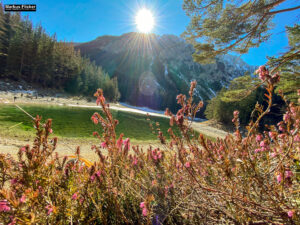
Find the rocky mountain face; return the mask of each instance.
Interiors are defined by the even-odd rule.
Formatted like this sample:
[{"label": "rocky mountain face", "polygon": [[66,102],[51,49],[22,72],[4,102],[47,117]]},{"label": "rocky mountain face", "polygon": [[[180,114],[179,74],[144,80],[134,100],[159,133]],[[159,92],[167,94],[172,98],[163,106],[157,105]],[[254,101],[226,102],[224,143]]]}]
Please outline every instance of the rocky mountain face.
[{"label": "rocky mountain face", "polygon": [[128,33],[120,36],[102,36],[90,42],[75,45],[75,48],[80,50],[82,55],[87,56],[97,64],[101,66],[109,73],[111,77],[117,77],[121,97],[120,101],[126,102],[133,105],[140,106],[146,106],[150,108],[163,110],[167,107],[174,111],[177,107],[175,98],[177,94],[182,93],[187,94],[189,89],[190,81],[196,80],[198,84],[195,93],[196,99],[206,101],[215,96],[218,91],[224,86],[227,86],[231,80],[248,72],[253,72],[254,68],[235,56],[229,55],[218,57],[215,64],[203,65],[194,62],[192,56],[194,50],[192,45],[188,44],[182,39],[173,35],[166,35],[160,36],[153,34]]}]

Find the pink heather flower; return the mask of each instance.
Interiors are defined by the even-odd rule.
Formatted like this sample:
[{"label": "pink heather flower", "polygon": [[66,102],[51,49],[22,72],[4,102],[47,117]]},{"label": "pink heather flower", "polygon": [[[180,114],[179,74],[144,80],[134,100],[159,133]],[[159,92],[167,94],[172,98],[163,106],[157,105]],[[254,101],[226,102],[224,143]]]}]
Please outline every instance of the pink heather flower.
[{"label": "pink heather flower", "polygon": [[106,148],[107,146],[106,142],[102,142],[100,146],[103,148]]},{"label": "pink heather flower", "polygon": [[288,217],[292,218],[294,213],[294,211],[292,210],[290,210],[287,212],[288,216]]},{"label": "pink heather flower", "polygon": [[286,123],[290,118],[290,115],[287,111],[287,113],[283,115],[283,119]]},{"label": "pink heather flower", "polygon": [[169,116],[169,109],[167,108],[164,113],[164,115]]},{"label": "pink heather flower", "polygon": [[162,155],[161,152],[158,152],[157,157],[159,158],[157,159],[161,159]]},{"label": "pink heather flower", "polygon": [[265,66],[261,66],[258,68],[259,69],[254,72],[257,74],[259,74],[259,78],[263,81],[266,79],[266,75],[269,75],[269,71],[267,70]]},{"label": "pink heather flower", "polygon": [[280,131],[285,132],[285,130],[284,126],[280,125],[279,128]]},{"label": "pink heather flower", "polygon": [[275,133],[273,132],[269,132],[269,136],[271,139],[275,139]]},{"label": "pink heather flower", "polygon": [[78,170],[79,173],[82,172],[82,171],[84,167],[82,166],[80,166]]},{"label": "pink heather flower", "polygon": [[50,128],[49,133],[53,133],[53,130],[51,129]]},{"label": "pink heather flower", "polygon": [[117,147],[120,149],[122,147],[123,141],[121,137],[117,140]]},{"label": "pink heather flower", "polygon": [[145,206],[145,202],[141,202],[140,204],[140,208],[144,208]]},{"label": "pink heather flower", "polygon": [[101,171],[98,171],[95,173],[97,177],[100,177],[101,173]]},{"label": "pink heather flower", "polygon": [[100,103],[100,98],[97,98],[96,100],[96,104],[99,105]]},{"label": "pink heather flower", "polygon": [[292,171],[288,170],[286,171],[285,172],[285,177],[288,178],[292,177],[293,175]]},{"label": "pink heather flower", "polygon": [[297,134],[294,138],[295,143],[296,142],[300,142],[300,136]]},{"label": "pink heather flower", "polygon": [[127,148],[128,150],[130,147],[130,140],[131,139],[127,138],[123,141],[123,143]]},{"label": "pink heather flower", "polygon": [[156,185],[156,181],[154,180],[151,182],[153,187],[154,186]]},{"label": "pink heather flower", "polygon": [[265,79],[265,74],[263,73],[259,73],[259,77],[263,82]]},{"label": "pink heather flower", "polygon": [[8,204],[7,200],[0,200],[0,212],[7,212],[11,210],[11,209]]},{"label": "pink heather flower", "polygon": [[246,145],[247,141],[247,138],[243,138],[242,143],[244,145]]},{"label": "pink heather flower", "polygon": [[266,143],[263,141],[260,142],[260,147],[266,147]]},{"label": "pink heather flower", "polygon": [[276,178],[278,183],[281,183],[282,179],[282,177],[281,173],[279,174],[278,174]]},{"label": "pink heather flower", "polygon": [[53,211],[53,206],[49,204],[49,206],[48,204],[45,208],[48,210],[47,215],[50,215]]},{"label": "pink heather flower", "polygon": [[281,134],[277,136],[281,139],[285,138],[286,135],[285,134]]},{"label": "pink heather flower", "polygon": [[259,142],[261,141],[263,137],[261,136],[263,135],[259,134],[256,136],[256,141]]},{"label": "pink heather flower", "polygon": [[300,96],[300,90],[299,88],[297,92],[298,96]]},{"label": "pink heather flower", "polygon": [[145,218],[148,214],[147,208],[145,206],[142,211],[143,216],[145,216]]},{"label": "pink heather flower", "polygon": [[239,114],[239,111],[235,110],[233,113],[233,114],[236,118]]},{"label": "pink heather flower", "polygon": [[136,157],[134,157],[132,163],[133,165],[137,165],[138,161]]},{"label": "pink heather flower", "polygon": [[17,184],[18,183],[18,179],[15,178],[11,180],[11,185]]},{"label": "pink heather flower", "polygon": [[296,108],[295,107],[291,107],[290,109],[293,115],[294,114],[296,113]]},{"label": "pink heather flower", "polygon": [[238,139],[240,135],[240,132],[238,130],[234,132],[234,134]]},{"label": "pink heather flower", "polygon": [[92,182],[95,180],[95,175],[92,175],[90,178]]},{"label": "pink heather flower", "polygon": [[186,168],[189,168],[190,166],[190,162],[186,162],[185,165]]},{"label": "pink heather flower", "polygon": [[277,156],[277,154],[278,153],[274,152],[272,153],[271,154],[272,159],[273,158]]},{"label": "pink heather flower", "polygon": [[20,150],[23,152],[27,151],[26,150],[25,146],[23,146]]},{"label": "pink heather flower", "polygon": [[101,95],[97,97],[96,103],[98,106],[101,102],[104,103],[105,103],[105,97],[102,95]]},{"label": "pink heather flower", "polygon": [[23,194],[20,199],[20,202],[23,203],[26,201],[26,196]]},{"label": "pink heather flower", "polygon": [[82,204],[84,200],[84,198],[82,198],[79,200],[80,204]]},{"label": "pink heather flower", "polygon": [[255,149],[255,153],[257,153],[261,151],[261,149],[257,148],[259,149]]},{"label": "pink heather flower", "polygon": [[78,197],[78,195],[76,191],[72,196],[72,200],[76,200]]},{"label": "pink heather flower", "polygon": [[261,72],[264,67],[265,66],[259,66],[259,68],[255,71],[255,75],[256,74],[262,73]]},{"label": "pink heather flower", "polygon": [[93,123],[97,125],[99,121],[98,120],[98,119],[94,114],[91,118],[91,119],[93,122]]}]

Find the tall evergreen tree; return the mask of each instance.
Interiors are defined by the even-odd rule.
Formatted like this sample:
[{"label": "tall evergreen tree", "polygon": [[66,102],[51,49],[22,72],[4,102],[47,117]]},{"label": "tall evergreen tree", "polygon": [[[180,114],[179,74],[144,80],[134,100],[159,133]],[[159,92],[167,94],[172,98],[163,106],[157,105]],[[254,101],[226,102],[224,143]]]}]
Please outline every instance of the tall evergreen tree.
[{"label": "tall evergreen tree", "polygon": [[196,51],[194,55],[193,54],[195,60],[202,63],[209,63],[214,61],[216,55],[223,54],[233,51],[242,54],[247,53],[250,48],[257,47],[262,43],[269,39],[271,35],[270,31],[272,28],[272,20],[274,15],[295,10],[300,9],[299,2],[295,1],[293,3],[294,5],[288,8],[280,8],[283,2],[288,0],[234,0],[230,1],[216,0],[184,0],[183,8],[187,14],[191,19],[190,23],[183,35],[183,37],[194,45]]},{"label": "tall evergreen tree", "polygon": [[33,27],[32,22],[26,17],[22,18],[19,13],[4,13],[0,4],[0,76],[5,76],[12,79],[22,79],[29,82],[40,84],[40,86],[61,89],[65,89],[71,93],[91,96],[97,88],[103,88],[109,100],[116,101],[119,97],[118,85],[116,79],[110,79],[109,75],[88,59],[80,57],[80,52],[75,50],[72,44],[64,42],[57,42],[55,34],[52,36],[48,35],[41,25]]},{"label": "tall evergreen tree", "polygon": [[277,85],[275,93],[278,93],[280,89],[286,96],[289,101],[298,102],[297,90],[300,86],[300,53],[299,55],[300,49],[300,25],[296,25],[292,27],[287,27],[289,44],[289,47],[286,53],[283,54],[277,58],[270,58],[269,65],[273,67],[280,66],[281,72],[281,82]]},{"label": "tall evergreen tree", "polygon": [[11,35],[11,30],[10,17],[11,19],[10,13],[4,13],[2,4],[0,2],[0,77],[5,75],[4,74],[5,70],[7,61],[9,45],[9,43]]}]

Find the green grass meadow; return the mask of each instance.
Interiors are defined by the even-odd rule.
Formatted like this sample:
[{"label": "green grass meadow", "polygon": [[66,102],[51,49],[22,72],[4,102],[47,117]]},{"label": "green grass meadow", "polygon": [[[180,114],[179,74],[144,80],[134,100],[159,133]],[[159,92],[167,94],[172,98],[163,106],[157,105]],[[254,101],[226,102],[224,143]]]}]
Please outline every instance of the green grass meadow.
[{"label": "green grass meadow", "polygon": [[[52,127],[54,135],[59,137],[74,138],[93,138],[92,133],[95,131],[101,132],[101,126],[93,124],[90,118],[95,111],[101,113],[101,108],[98,109],[94,108],[84,108],[63,106],[43,105],[23,105],[19,105],[26,111],[34,117],[38,115],[42,116],[42,122],[49,118],[53,119],[53,125]],[[168,118],[150,117],[150,121],[147,120],[147,116],[135,113],[112,110],[113,117],[119,120],[119,124],[117,127],[117,134],[124,133],[125,136],[137,141],[148,141],[157,139],[157,134],[153,134],[148,123],[152,123],[154,128],[156,128],[155,123],[159,121],[160,128],[168,138],[167,131],[169,127],[169,122]],[[0,104],[0,134],[6,136],[17,137],[21,136],[24,137],[35,136],[32,119],[14,105],[8,105]]]}]

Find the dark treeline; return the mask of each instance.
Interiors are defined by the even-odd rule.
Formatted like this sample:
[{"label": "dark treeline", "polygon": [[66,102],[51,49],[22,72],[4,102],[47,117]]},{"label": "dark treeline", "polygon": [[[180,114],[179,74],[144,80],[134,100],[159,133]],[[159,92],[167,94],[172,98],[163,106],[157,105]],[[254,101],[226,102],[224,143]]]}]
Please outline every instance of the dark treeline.
[{"label": "dark treeline", "polygon": [[112,101],[116,101],[119,97],[118,84],[116,78],[111,79],[107,73],[103,71],[101,67],[97,66],[88,59],[80,56],[80,52],[75,50],[72,44],[65,42],[58,42],[55,35],[51,36],[47,34],[41,25],[34,27],[32,23],[27,17],[23,17],[18,13],[8,13],[4,12],[2,4],[0,4],[0,78],[7,78],[15,80],[24,80],[31,83],[39,84],[43,87],[63,89],[70,93],[90,96],[95,92],[97,88],[102,88],[107,98]]}]

